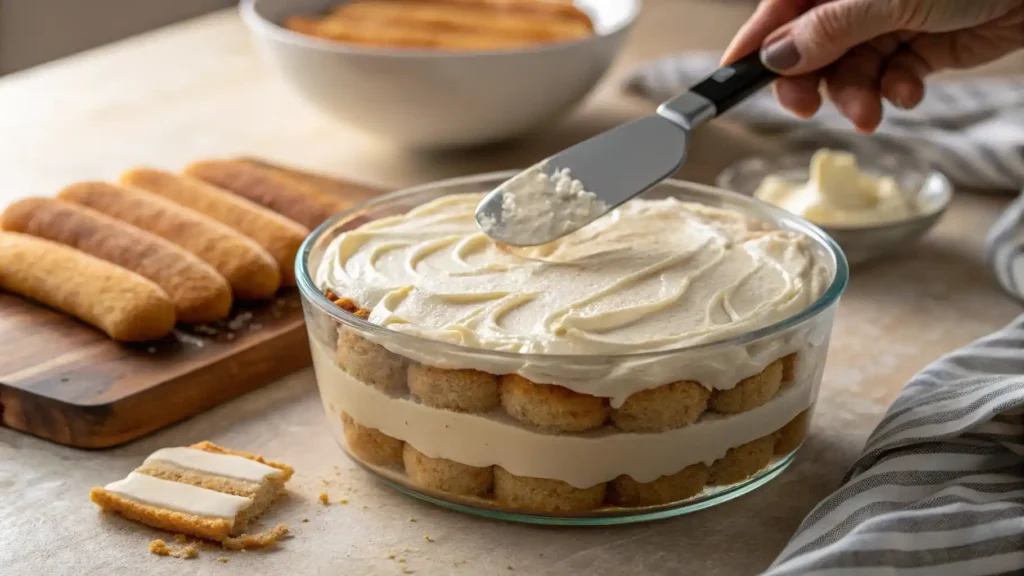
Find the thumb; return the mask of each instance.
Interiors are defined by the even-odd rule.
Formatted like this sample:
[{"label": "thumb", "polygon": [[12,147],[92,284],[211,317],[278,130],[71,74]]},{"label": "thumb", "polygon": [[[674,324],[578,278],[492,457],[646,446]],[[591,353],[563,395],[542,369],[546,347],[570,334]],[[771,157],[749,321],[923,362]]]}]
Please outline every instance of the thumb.
[{"label": "thumb", "polygon": [[890,0],[835,0],[818,5],[770,35],[763,44],[761,58],[766,66],[776,72],[788,75],[799,75],[820,69],[836,61],[853,47],[879,36],[903,28],[901,15],[909,2],[898,2]]}]

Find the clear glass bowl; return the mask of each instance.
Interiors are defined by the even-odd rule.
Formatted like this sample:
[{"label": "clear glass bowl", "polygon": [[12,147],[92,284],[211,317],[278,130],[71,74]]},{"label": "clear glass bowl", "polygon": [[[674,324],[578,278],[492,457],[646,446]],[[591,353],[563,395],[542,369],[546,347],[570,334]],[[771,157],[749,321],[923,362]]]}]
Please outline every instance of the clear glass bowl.
[{"label": "clear glass bowl", "polygon": [[[616,524],[664,518],[709,507],[747,493],[777,476],[787,465],[806,435],[821,381],[835,309],[848,280],[847,262],[840,248],[818,228],[782,210],[741,195],[691,183],[667,180],[645,194],[645,198],[670,197],[736,210],[809,237],[816,252],[834,273],[831,284],[810,307],[783,321],[727,340],[674,350],[615,356],[527,355],[470,348],[420,338],[378,327],[336,305],[313,280],[327,245],[340,234],[374,220],[403,213],[442,196],[490,190],[514,173],[498,173],[448,180],[386,195],[338,215],[317,229],[303,244],[296,266],[319,391],[334,436],[351,458],[398,490],[455,510],[501,519],[544,524]],[[678,380],[706,368],[733,366],[738,362],[749,368],[735,390],[742,390],[747,404],[727,414],[703,410],[695,423],[661,432],[623,431],[608,419],[582,433],[551,433],[518,421],[501,406],[478,413],[443,409],[409,391],[409,381],[422,395],[424,389],[471,392],[475,386],[494,386],[504,374],[516,372],[554,385],[564,372],[606,375],[628,363],[631,376],[654,366],[680,371]],[[521,378],[516,401],[552,409],[558,415],[582,409],[556,394],[532,395],[540,389],[556,389]],[[657,408],[637,417],[658,419],[665,412],[689,409],[692,398],[667,385],[654,389]],[[468,371],[486,365],[493,373]]]}]

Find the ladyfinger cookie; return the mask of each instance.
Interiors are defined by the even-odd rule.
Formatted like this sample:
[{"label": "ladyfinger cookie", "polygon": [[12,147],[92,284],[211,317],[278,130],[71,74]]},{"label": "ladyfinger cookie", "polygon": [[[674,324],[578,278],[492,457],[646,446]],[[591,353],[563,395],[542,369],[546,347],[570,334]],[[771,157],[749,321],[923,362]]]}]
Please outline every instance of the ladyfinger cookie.
[{"label": "ladyfinger cookie", "polygon": [[340,180],[327,176],[271,162],[257,158],[243,157],[238,160],[269,171],[284,178],[294,180],[316,188],[323,192],[330,194],[341,199],[349,205],[354,205],[371,199],[381,194],[381,190],[368,186]]},{"label": "ladyfinger cookie", "polygon": [[123,173],[119,179],[122,184],[142,189],[204,214],[232,228],[260,244],[277,262],[282,274],[282,283],[291,286],[295,284],[294,266],[296,253],[309,230],[303,226],[246,199],[200,180],[155,169],[137,168]]},{"label": "ladyfinger cookie", "polygon": [[165,291],[174,304],[179,321],[191,323],[208,323],[224,318],[229,314],[232,302],[231,290],[226,280],[207,263],[176,245],[145,231],[83,206],[50,198],[29,198],[17,202],[8,207],[0,217],[0,229],[28,234],[64,244],[132,271],[152,281]]},{"label": "ladyfinger cookie", "polygon": [[159,339],[170,333],[175,325],[175,307],[162,289],[151,281],[130,271],[75,249],[48,240],[13,232],[0,232],[0,287],[60,310],[100,329],[113,339],[123,341],[142,341]]},{"label": "ladyfinger cookie", "polygon": [[211,218],[145,191],[104,182],[84,182],[68,186],[57,195],[61,199],[83,205],[153,233],[180,246],[211,265],[227,280],[237,298],[245,300],[267,299],[273,296],[281,284],[281,273],[275,260],[259,244]]},{"label": "ladyfinger cookie", "polygon": [[315,228],[331,216],[347,208],[349,203],[306,183],[284,177],[248,162],[236,160],[206,160],[192,163],[184,169],[184,173],[230,191],[285,216],[311,229]]}]

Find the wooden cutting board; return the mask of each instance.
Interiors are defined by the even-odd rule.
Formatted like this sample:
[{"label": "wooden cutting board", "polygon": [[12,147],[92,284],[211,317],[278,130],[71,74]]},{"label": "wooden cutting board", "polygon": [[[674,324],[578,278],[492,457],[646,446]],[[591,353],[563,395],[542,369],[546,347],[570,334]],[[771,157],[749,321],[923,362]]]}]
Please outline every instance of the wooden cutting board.
[{"label": "wooden cutting board", "polygon": [[[0,422],[6,426],[68,446],[83,448],[104,448],[116,446],[198,413],[308,366],[310,358],[299,294],[295,288],[283,290],[271,303],[237,305],[229,319],[204,327],[179,326],[171,336],[157,342],[134,345],[115,343],[94,329],[74,319],[11,294],[0,292]],[[275,167],[358,203],[377,192],[365,186]]]}]

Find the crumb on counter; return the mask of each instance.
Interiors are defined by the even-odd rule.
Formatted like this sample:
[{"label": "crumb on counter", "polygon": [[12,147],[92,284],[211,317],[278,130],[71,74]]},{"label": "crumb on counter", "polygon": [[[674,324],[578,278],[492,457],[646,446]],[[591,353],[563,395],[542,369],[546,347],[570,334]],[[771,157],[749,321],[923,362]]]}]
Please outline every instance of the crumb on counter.
[{"label": "crumb on counter", "polygon": [[425,541],[433,543],[434,541],[429,535],[425,535],[424,538]]},{"label": "crumb on counter", "polygon": [[339,502],[341,504],[347,504],[349,503],[348,499],[344,498],[342,499],[340,499]]},{"label": "crumb on counter", "polygon": [[259,548],[270,547],[276,545],[279,539],[287,535],[289,531],[286,525],[282,524],[278,525],[266,531],[257,534],[249,535],[244,534],[238,537],[225,539],[221,543],[224,548],[244,551],[251,548]]},{"label": "crumb on counter", "polygon": [[319,495],[319,501],[324,505],[328,505],[329,503],[329,497],[327,493],[322,491]]},{"label": "crumb on counter", "polygon": [[221,563],[225,563],[229,562],[229,559],[226,557],[218,557],[217,560],[217,562]]},{"label": "crumb on counter", "polygon": [[167,556],[171,554],[171,550],[163,540],[159,539],[155,539],[149,542],[149,548],[150,552],[156,555],[163,556]]},{"label": "crumb on counter", "polygon": [[193,545],[188,545],[177,548],[170,547],[165,541],[159,539],[155,539],[149,542],[149,551],[153,554],[160,556],[168,556],[183,559],[192,559],[198,556],[197,548]]}]

